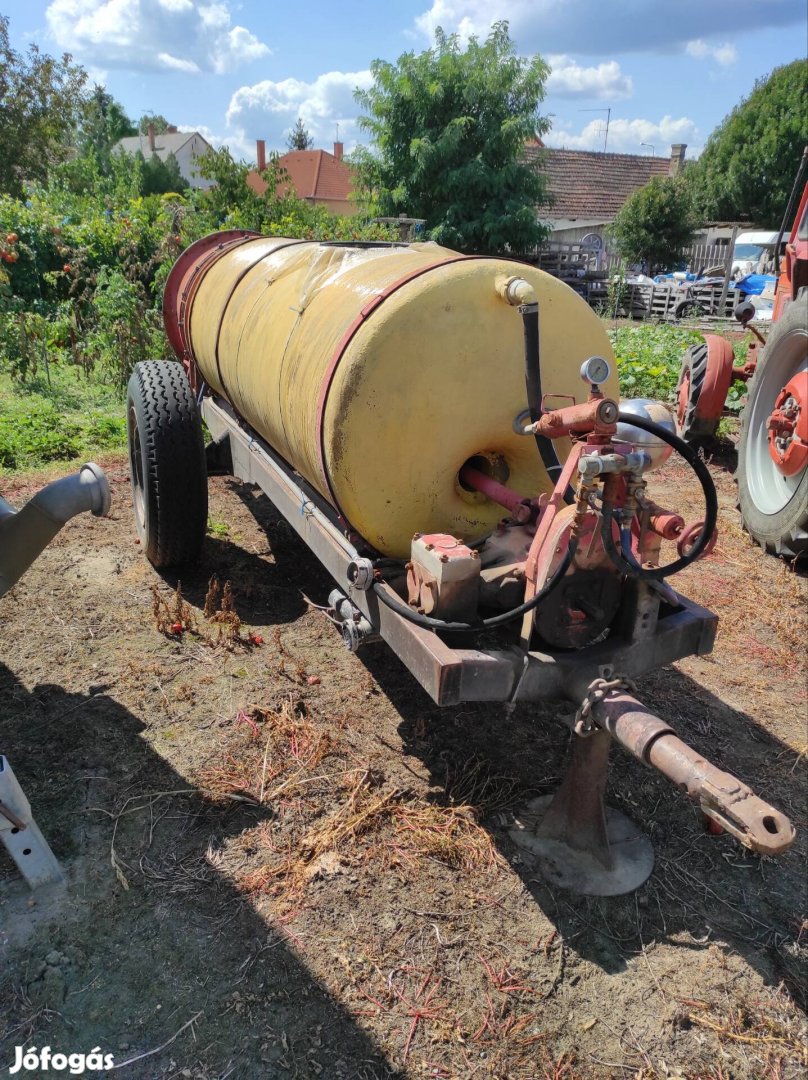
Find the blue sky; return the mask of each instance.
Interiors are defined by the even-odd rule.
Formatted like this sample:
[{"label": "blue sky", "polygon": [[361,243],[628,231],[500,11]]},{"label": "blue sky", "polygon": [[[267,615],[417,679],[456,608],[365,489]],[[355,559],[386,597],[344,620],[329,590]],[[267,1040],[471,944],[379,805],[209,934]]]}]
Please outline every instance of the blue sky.
[{"label": "blue sky", "polygon": [[237,157],[253,160],[256,138],[266,138],[269,147],[283,149],[287,133],[299,114],[319,146],[330,148],[338,129],[348,151],[361,139],[352,89],[370,84],[369,63],[376,58],[395,60],[402,52],[428,47],[434,27],[484,37],[492,21],[506,18],[520,54],[540,53],[552,66],[543,111],[553,119],[548,145],[603,150],[607,112],[611,108],[608,151],[668,155],[672,141],[688,143],[688,156],[696,156],[711,131],[760,77],[808,52],[808,10],[803,0],[588,0],[404,0],[382,5],[376,0],[306,0],[306,4],[227,0],[3,0],[0,10],[11,18],[11,41],[19,50],[32,40],[49,53],[68,51],[136,117],[147,111],[163,113],[174,125],[201,130],[215,145],[227,144]]}]

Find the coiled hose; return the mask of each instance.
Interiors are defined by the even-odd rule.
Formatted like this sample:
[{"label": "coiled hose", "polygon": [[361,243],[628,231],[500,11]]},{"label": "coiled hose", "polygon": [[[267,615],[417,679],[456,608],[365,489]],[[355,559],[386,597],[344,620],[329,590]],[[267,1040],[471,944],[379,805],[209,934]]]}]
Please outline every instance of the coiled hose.
[{"label": "coiled hose", "polygon": [[690,466],[695,473],[701,485],[705,500],[705,518],[702,530],[689,552],[663,567],[643,568],[636,560],[631,549],[631,527],[622,527],[620,531],[621,545],[618,551],[612,532],[613,506],[604,503],[602,516],[601,535],[605,551],[618,570],[641,580],[660,580],[677,573],[693,563],[703,552],[716,528],[718,508],[717,493],[710,473],[696,451],[683,440],[654,422],[630,413],[621,412],[618,417],[620,421],[650,433],[670,445]]}]

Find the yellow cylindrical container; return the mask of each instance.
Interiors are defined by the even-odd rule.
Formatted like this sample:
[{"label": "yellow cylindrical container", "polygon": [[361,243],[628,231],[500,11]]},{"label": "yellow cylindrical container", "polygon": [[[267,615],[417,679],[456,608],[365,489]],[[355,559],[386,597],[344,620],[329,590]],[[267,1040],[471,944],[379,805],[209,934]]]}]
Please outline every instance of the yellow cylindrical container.
[{"label": "yellow cylindrical container", "polygon": [[[593,354],[612,358],[610,342],[596,313],[566,285],[534,268],[503,259],[464,256],[433,244],[378,246],[327,244],[240,235],[231,244],[184,265],[185,279],[172,287],[183,328],[184,360],[195,363],[208,386],[228,400],[245,421],[334,506],[353,529],[382,554],[405,559],[414,532],[446,532],[470,542],[487,534],[504,514],[501,506],[461,486],[457,473],[468,459],[526,497],[553,489],[533,439],[515,433],[512,422],[526,407],[522,319],[496,290],[503,276],[525,278],[539,300],[542,385],[550,408],[585,399],[588,390],[579,378],[580,363]],[[555,444],[562,461],[570,445],[564,438]],[[614,374],[604,390],[617,394]]]}]

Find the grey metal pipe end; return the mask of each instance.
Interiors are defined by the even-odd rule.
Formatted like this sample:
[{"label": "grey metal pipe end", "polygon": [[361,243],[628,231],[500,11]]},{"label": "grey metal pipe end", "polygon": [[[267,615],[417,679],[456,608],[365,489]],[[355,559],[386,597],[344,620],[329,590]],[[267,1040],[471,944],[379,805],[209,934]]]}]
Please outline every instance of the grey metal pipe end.
[{"label": "grey metal pipe end", "polygon": [[96,517],[106,516],[109,512],[111,504],[111,496],[108,482],[104,472],[96,463],[87,463],[76,473],[54,481],[34,496],[30,503],[52,520],[63,524],[78,514],[89,511]]},{"label": "grey metal pipe end", "polygon": [[90,490],[92,500],[91,513],[97,517],[108,517],[111,507],[111,494],[107,478],[102,468],[92,461],[82,466],[79,475],[81,484],[86,484]]}]

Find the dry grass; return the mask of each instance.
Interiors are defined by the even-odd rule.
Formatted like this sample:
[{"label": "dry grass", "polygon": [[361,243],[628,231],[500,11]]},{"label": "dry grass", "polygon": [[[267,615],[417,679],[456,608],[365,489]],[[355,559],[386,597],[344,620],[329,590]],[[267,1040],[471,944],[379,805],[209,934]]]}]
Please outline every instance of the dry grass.
[{"label": "dry grass", "polygon": [[379,872],[404,865],[412,867],[425,860],[433,860],[455,869],[471,871],[505,864],[489,835],[477,822],[472,807],[442,807],[416,800],[406,791],[386,785],[368,769],[330,778],[340,799],[336,807],[279,849],[275,841],[275,831],[270,823],[254,830],[247,841],[273,853],[274,859],[241,877],[240,885],[249,893],[268,893],[287,900],[300,899],[308,882],[322,873],[328,875],[342,871],[341,857]]},{"label": "dry grass", "polygon": [[222,647],[229,651],[239,648],[246,648],[263,643],[263,639],[254,634],[244,635],[242,622],[235,609],[235,600],[230,581],[226,581],[222,586],[215,575],[210,579],[200,619],[195,611],[183,598],[181,583],[177,584],[173,594],[161,590],[158,584],[154,583],[150,586],[152,601],[152,613],[157,630],[167,637],[178,640],[188,633],[201,643],[215,648]]},{"label": "dry grass", "polygon": [[777,1060],[800,1064],[803,1069],[808,1069],[808,1045],[806,1041],[806,1027],[789,998],[783,993],[775,993],[770,999],[737,1001],[724,1010],[699,999],[681,1003],[687,1008],[687,1021],[699,1027],[713,1032],[721,1043],[741,1043],[756,1050],[767,1059],[772,1068]]},{"label": "dry grass", "polygon": [[219,760],[204,767],[198,775],[198,785],[207,796],[217,802],[230,800],[251,802],[260,805],[271,805],[281,796],[292,797],[331,751],[334,744],[328,732],[318,729],[308,717],[299,713],[291,695],[275,710],[254,705],[239,711],[236,717],[236,729],[228,739],[232,745]]}]

